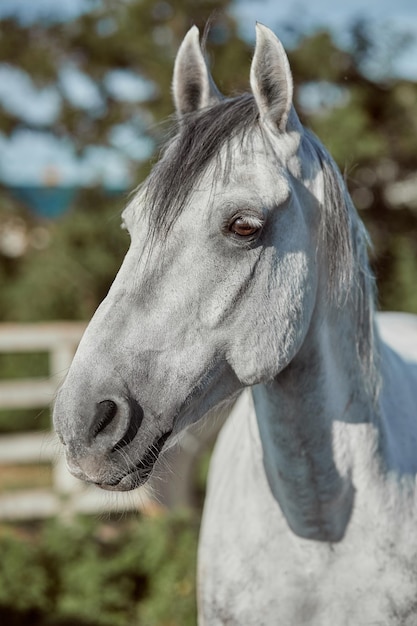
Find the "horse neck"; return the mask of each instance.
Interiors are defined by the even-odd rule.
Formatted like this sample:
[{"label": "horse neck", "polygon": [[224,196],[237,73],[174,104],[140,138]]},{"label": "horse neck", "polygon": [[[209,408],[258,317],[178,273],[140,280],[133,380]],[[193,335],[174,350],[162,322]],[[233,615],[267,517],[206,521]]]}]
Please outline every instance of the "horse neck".
[{"label": "horse neck", "polygon": [[354,493],[349,463],[342,469],[335,456],[334,422],[364,422],[373,420],[373,403],[359,363],[356,337],[358,312],[355,307],[356,297],[350,297],[345,307],[325,306],[326,298],[319,295],[313,317],[302,348],[290,364],[270,384],[254,386],[253,395],[263,449],[264,465],[270,487],[291,527],[298,536],[326,541],[337,541],[343,537],[352,512]]}]

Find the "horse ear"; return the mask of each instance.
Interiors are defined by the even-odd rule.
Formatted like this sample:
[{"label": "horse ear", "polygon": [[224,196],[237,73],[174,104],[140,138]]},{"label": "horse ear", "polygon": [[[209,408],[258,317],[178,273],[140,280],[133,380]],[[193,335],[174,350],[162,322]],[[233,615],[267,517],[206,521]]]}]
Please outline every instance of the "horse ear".
[{"label": "horse ear", "polygon": [[289,117],[292,110],[293,86],[292,76],[287,55],[281,43],[275,35],[269,28],[257,23],[256,28],[256,45],[250,73],[250,84],[260,113],[261,119],[268,120],[282,131],[286,130]]},{"label": "horse ear", "polygon": [[197,27],[193,26],[186,35],[178,51],[174,67],[173,82],[173,98],[177,113],[179,117],[219,102],[222,97],[215,84],[208,69],[199,41],[199,31]]}]

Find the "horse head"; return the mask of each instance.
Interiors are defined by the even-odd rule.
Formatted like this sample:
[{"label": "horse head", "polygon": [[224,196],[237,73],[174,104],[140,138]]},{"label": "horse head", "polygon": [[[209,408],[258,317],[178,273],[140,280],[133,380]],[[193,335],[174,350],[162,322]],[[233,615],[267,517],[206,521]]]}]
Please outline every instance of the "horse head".
[{"label": "horse head", "polygon": [[[132,242],[109,293],[96,312],[83,337],[67,377],[57,396],[54,413],[55,427],[65,445],[69,468],[76,476],[109,489],[125,490],[134,488],[146,481],[161,450],[181,429],[234,398],[245,387],[273,380],[292,360],[306,337],[317,303],[326,292],[333,273],[322,263],[323,245],[322,163],[293,108],[293,85],[288,60],[281,43],[268,28],[258,25],[256,46],[250,73],[251,93],[228,99],[222,97],[211,78],[200,45],[196,26],[188,32],[178,52],[174,70],[173,91],[179,130],[168,144],[163,155],[122,214]],[[346,215],[341,216],[335,232],[341,232]]]}]

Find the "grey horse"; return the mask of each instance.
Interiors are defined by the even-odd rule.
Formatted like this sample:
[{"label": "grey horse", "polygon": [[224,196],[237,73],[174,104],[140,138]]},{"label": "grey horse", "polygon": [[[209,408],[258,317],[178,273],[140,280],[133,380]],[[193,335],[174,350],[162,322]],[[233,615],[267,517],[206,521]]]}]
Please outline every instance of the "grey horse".
[{"label": "grey horse", "polygon": [[199,624],[243,626],[415,626],[417,622],[417,509],[415,479],[417,470],[417,318],[406,314],[375,314],[373,278],[367,263],[367,236],[334,162],[317,139],[302,126],[293,106],[293,84],[288,59],[280,42],[270,30],[258,24],[256,46],[250,74],[251,93],[227,99],[220,94],[207,69],[195,26],[188,32],[178,52],[174,71],[173,92],[179,127],[159,161],[122,214],[131,238],[131,246],[108,294],[90,322],[55,404],[54,425],[65,446],[68,466],[77,477],[110,490],[131,490],[148,480],[156,460],[186,426],[229,405],[232,411],[218,439],[211,465],[199,549]]}]

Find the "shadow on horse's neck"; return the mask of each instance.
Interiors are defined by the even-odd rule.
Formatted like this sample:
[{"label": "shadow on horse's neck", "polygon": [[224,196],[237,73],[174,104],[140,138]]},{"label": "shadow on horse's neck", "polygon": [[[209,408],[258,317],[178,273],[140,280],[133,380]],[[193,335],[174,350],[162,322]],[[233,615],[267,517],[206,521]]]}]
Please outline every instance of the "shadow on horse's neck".
[{"label": "shadow on horse's neck", "polygon": [[334,445],[334,422],[375,422],[374,400],[363,380],[363,373],[358,362],[354,300],[345,307],[331,310],[323,304],[323,298],[318,298],[315,312],[302,347],[291,363],[270,383],[252,388],[263,449],[264,465],[270,488],[294,532],[302,537],[326,541],[338,541],[343,537],[353,509],[354,491],[349,463],[342,471],[336,463]]}]

